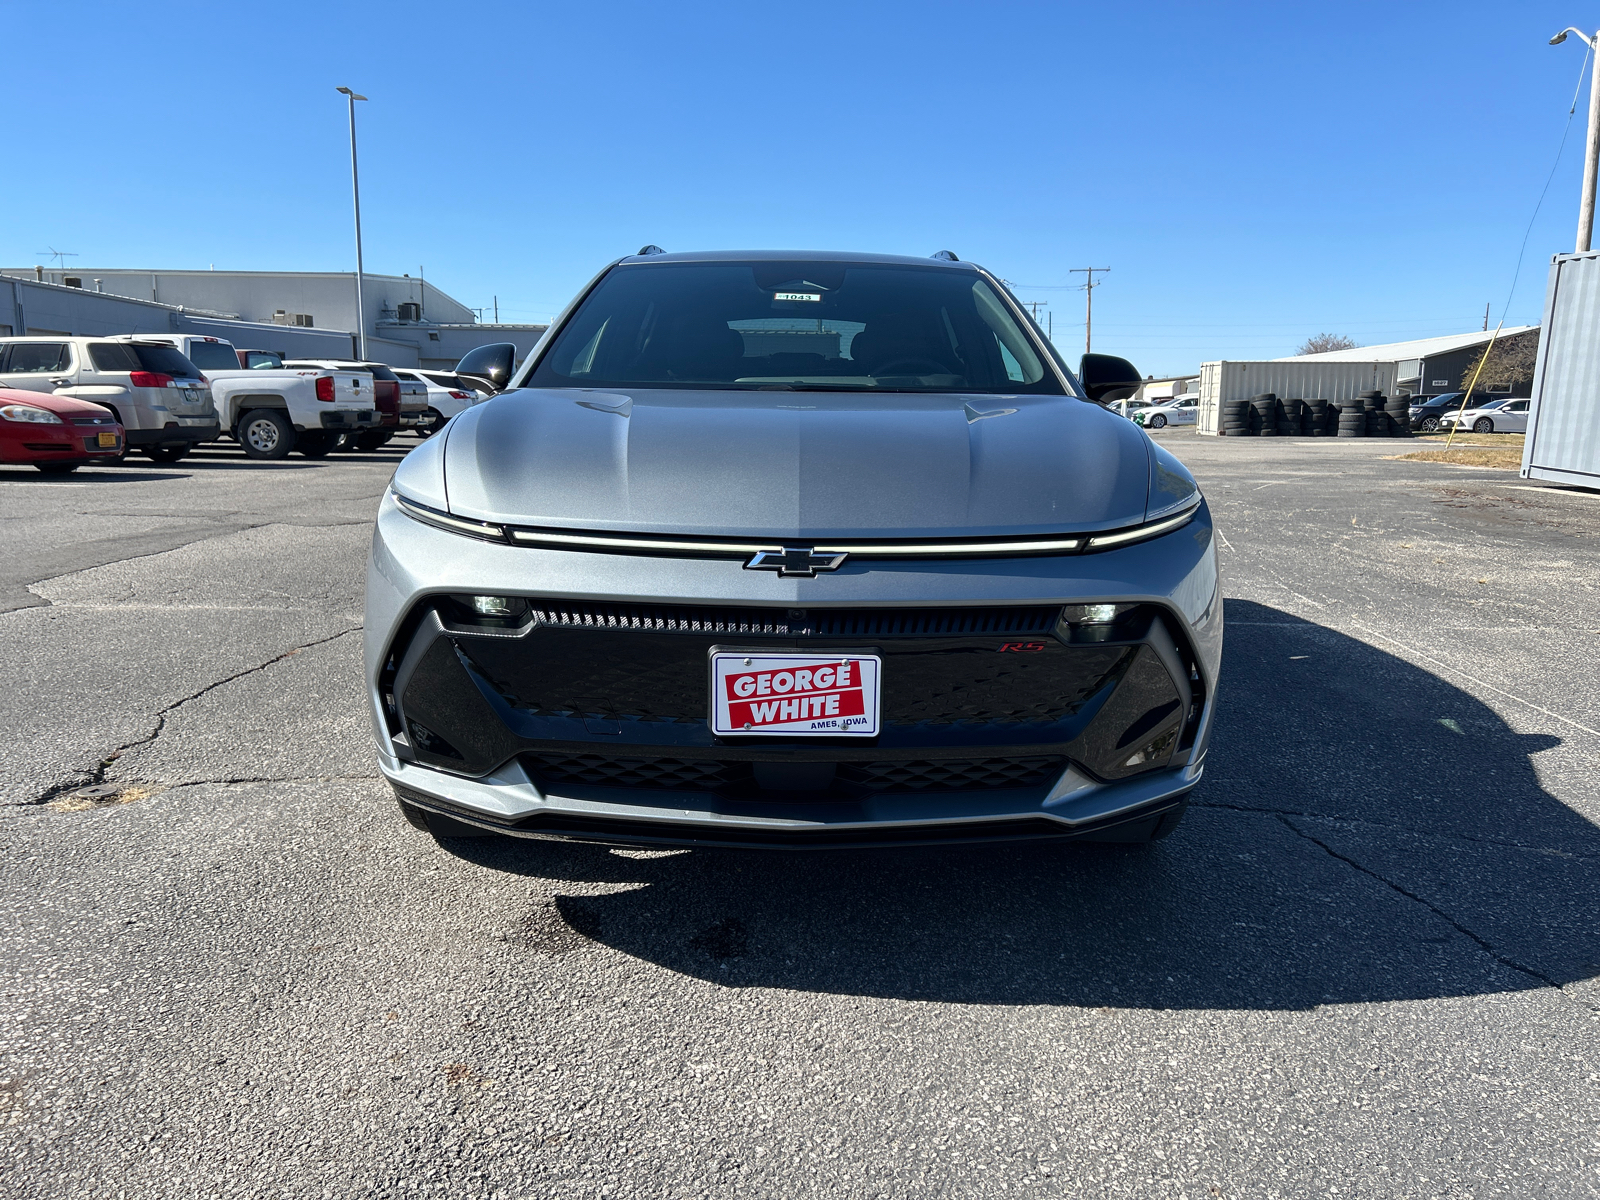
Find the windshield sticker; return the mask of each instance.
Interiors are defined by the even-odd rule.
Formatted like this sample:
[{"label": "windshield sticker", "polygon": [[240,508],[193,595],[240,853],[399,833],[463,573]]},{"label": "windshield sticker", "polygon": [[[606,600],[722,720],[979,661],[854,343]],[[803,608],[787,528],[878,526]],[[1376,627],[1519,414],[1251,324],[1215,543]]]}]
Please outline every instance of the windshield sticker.
[{"label": "windshield sticker", "polygon": [[813,301],[820,302],[823,297],[819,294],[792,292],[775,292],[774,301]]}]

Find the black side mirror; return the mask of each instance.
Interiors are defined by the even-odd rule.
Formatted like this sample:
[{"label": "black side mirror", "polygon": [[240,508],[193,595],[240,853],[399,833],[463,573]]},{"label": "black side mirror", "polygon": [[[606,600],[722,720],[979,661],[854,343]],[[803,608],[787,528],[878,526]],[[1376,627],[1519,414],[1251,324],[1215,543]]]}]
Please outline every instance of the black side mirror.
[{"label": "black side mirror", "polygon": [[516,347],[510,343],[496,343],[478,347],[467,353],[456,365],[455,371],[457,375],[469,377],[474,383],[482,383],[488,391],[497,393],[505,390],[515,367]]},{"label": "black side mirror", "polygon": [[1080,360],[1079,379],[1090,399],[1102,403],[1131,397],[1143,381],[1136,368],[1124,358],[1087,352]]}]

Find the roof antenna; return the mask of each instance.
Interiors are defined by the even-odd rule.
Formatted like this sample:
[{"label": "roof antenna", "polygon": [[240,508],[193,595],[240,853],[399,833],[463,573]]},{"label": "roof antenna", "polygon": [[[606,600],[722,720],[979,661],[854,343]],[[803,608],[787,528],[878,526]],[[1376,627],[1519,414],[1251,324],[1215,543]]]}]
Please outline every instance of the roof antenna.
[{"label": "roof antenna", "polygon": [[637,256],[652,256],[661,255],[665,253],[663,249],[653,244],[647,244],[637,252]]},{"label": "roof antenna", "polygon": [[937,260],[952,262],[958,262],[960,261],[956,254],[949,250],[940,250],[931,255],[930,258]]}]

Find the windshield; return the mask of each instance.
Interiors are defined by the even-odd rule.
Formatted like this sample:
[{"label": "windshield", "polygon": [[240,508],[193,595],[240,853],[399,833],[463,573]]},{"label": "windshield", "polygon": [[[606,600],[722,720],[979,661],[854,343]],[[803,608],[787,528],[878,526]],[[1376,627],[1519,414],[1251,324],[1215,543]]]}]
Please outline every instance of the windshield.
[{"label": "windshield", "polygon": [[569,320],[524,386],[542,387],[748,388],[1062,394],[1063,388],[999,294],[975,271],[815,261],[748,263],[630,264],[612,270]]},{"label": "windshield", "polygon": [[236,353],[228,343],[217,341],[192,341],[188,357],[200,370],[240,370]]}]

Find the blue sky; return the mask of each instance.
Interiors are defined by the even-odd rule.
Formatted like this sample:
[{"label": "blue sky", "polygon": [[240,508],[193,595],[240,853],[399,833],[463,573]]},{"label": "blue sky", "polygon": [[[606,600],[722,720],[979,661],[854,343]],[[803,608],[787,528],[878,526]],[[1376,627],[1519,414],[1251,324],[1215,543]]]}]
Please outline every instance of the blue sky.
[{"label": "blue sky", "polygon": [[[1081,266],[1111,266],[1095,296],[1095,349],[1125,354],[1151,374],[1189,370],[1204,359],[1288,355],[1307,334],[1341,331],[1367,344],[1478,328],[1487,302],[1499,320],[1528,220],[1554,161],[1584,53],[1580,43],[1545,44],[1565,24],[1600,26],[1600,5],[1579,3],[1107,4],[1102,3],[480,4],[75,5],[37,2],[7,9],[9,139],[0,263],[36,263],[47,246],[79,253],[70,266],[346,270],[353,265],[344,102],[333,88],[346,83],[372,98],[359,108],[366,264],[374,272],[418,272],[473,307],[499,300],[502,320],[547,320],[605,261],[652,241],[670,249],[784,247],[927,253],[947,247],[1013,281],[1021,298],[1048,302],[1056,340],[1070,355],[1082,350]],[[1572,249],[1587,111],[1582,103],[1531,239],[1507,323],[1538,321],[1549,254]]]}]

